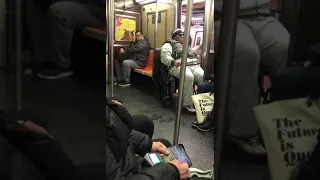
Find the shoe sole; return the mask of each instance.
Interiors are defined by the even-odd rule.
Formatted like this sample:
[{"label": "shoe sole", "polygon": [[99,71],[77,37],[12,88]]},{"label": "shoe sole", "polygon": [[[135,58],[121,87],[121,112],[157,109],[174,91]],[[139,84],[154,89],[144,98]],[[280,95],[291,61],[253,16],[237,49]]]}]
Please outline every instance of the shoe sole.
[{"label": "shoe sole", "polygon": [[210,178],[212,178],[212,174],[213,175],[211,171],[212,170],[202,171],[201,171],[195,168],[190,168],[190,173],[189,177],[192,177],[190,178],[195,177]]},{"label": "shoe sole", "polygon": [[126,87],[131,86],[131,84],[128,84],[124,85],[117,85],[120,87]]},{"label": "shoe sole", "polygon": [[242,148],[239,142],[232,137],[228,136],[227,139],[228,141],[236,145],[245,153],[255,157],[262,157],[267,156],[267,153],[263,153],[259,154],[257,153],[253,153],[248,151],[244,148]]},{"label": "shoe sole", "polygon": [[64,72],[66,73],[62,73],[56,76],[43,76],[42,74],[38,73],[37,72],[37,76],[43,79],[52,80],[60,79],[62,78],[66,78],[72,76],[74,72]]},{"label": "shoe sole", "polygon": [[209,129],[201,129],[199,126],[192,124],[192,128],[195,128],[202,132],[207,132],[215,129],[213,128],[215,127],[213,127]]}]

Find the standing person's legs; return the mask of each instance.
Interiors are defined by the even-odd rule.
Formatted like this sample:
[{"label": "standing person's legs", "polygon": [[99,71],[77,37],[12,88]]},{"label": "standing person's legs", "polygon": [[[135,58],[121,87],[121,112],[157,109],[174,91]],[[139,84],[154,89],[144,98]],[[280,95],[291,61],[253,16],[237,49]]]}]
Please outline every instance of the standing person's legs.
[{"label": "standing person's legs", "polygon": [[135,130],[143,133],[146,134],[152,139],[154,131],[154,124],[153,122],[148,116],[144,115],[133,115],[132,117],[134,121],[133,126],[134,126],[133,129]]},{"label": "standing person's legs", "polygon": [[32,43],[33,53],[33,70],[37,71],[40,67],[39,66],[44,63],[49,62],[49,58],[48,53],[49,49],[48,34],[48,26],[47,22],[46,13],[47,8],[45,4],[35,0],[30,0],[26,1],[26,13],[27,25]]},{"label": "standing person's legs", "polygon": [[[251,29],[248,25],[246,21],[238,20],[235,46],[235,50],[233,62],[233,66],[230,85],[228,105],[228,120],[230,124],[229,131],[229,139],[236,143],[239,147],[249,154],[258,155],[265,155],[266,151],[256,136],[258,127],[254,117],[252,108],[258,104],[258,86],[257,82],[260,59],[260,50],[254,38],[254,35]],[[216,34],[220,34],[216,30]],[[215,26],[219,25],[217,22]]]},{"label": "standing person's legs", "polygon": [[[60,78],[67,77],[73,74],[71,67],[70,53],[73,34],[74,29],[83,28],[87,26],[92,27],[101,27],[105,26],[105,22],[103,20],[105,17],[105,6],[100,6],[92,4],[87,4],[69,1],[64,1],[53,3],[49,8],[47,14],[48,27],[49,35],[49,52],[51,60],[55,62],[59,66],[55,69],[45,70],[39,72],[38,75],[39,77],[47,79],[56,79]],[[97,16],[102,16],[102,18]]]},{"label": "standing person's legs", "polygon": [[[183,96],[183,103],[184,107],[187,111],[191,113],[195,113],[196,112],[193,106],[193,104],[191,96],[193,95],[194,89],[193,87],[194,83],[194,76],[190,68],[188,67],[186,67],[185,81],[184,85]],[[174,77],[179,78],[180,76],[180,67],[176,68],[177,67],[173,67],[170,71],[171,71],[171,73]]]},{"label": "standing person's legs", "polygon": [[119,85],[120,87],[124,87],[129,86],[131,85],[130,81],[130,77],[132,69],[138,68],[142,68],[143,67],[136,62],[137,61],[131,60],[124,60],[122,63],[122,68],[123,78],[124,82],[120,82]]},{"label": "standing person's legs", "polygon": [[255,28],[257,32],[255,35],[256,40],[259,47],[260,48],[261,66],[268,69],[269,73],[271,76],[281,70],[287,67],[287,60],[290,37],[289,33],[281,23],[273,17],[268,17],[270,18],[265,18],[251,25],[256,27]]}]

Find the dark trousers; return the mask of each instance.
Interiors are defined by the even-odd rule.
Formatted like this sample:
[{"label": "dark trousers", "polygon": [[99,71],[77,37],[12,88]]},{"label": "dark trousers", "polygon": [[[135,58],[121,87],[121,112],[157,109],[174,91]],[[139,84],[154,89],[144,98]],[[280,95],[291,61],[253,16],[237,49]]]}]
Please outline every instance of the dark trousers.
[{"label": "dark trousers", "polygon": [[214,83],[212,82],[203,82],[199,84],[198,87],[198,94],[203,93],[215,92],[214,91]]},{"label": "dark trousers", "polygon": [[90,3],[83,3],[71,1],[54,1],[49,2],[49,0],[40,1],[36,0],[28,0],[26,5],[27,9],[26,8],[28,26],[33,46],[33,53],[36,64],[48,62],[53,62],[63,69],[69,69],[71,65],[70,53],[74,29],[81,29],[85,27],[97,27],[95,28],[105,27],[106,17],[105,4],[96,2]]},{"label": "dark trousers", "polygon": [[311,94],[320,95],[319,82],[320,84],[320,68],[317,67],[309,69],[302,67],[298,66],[296,67],[290,67],[282,70],[275,74],[271,78],[272,85],[271,92],[271,101],[276,101],[292,99],[306,97]]}]

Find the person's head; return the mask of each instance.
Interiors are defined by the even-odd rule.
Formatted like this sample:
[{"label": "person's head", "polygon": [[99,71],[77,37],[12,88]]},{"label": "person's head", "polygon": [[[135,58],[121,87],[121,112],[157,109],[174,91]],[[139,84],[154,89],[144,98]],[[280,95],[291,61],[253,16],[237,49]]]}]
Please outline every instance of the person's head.
[{"label": "person's head", "polygon": [[144,37],[141,31],[139,30],[137,30],[135,34],[136,40],[138,41],[144,39]]},{"label": "person's head", "polygon": [[177,29],[173,31],[172,34],[172,39],[177,41],[181,43],[183,43],[183,39],[184,35],[183,31],[181,29]]}]

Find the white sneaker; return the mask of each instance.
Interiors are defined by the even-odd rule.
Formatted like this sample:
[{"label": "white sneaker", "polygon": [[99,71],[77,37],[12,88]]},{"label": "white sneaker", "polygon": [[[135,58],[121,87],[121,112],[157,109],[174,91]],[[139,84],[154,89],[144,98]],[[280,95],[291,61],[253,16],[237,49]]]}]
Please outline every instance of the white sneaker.
[{"label": "white sneaker", "polygon": [[190,113],[196,113],[196,110],[193,105],[191,106],[184,106],[183,108]]},{"label": "white sneaker", "polygon": [[190,176],[190,178],[197,177],[208,178],[212,178],[213,174],[211,170],[204,171],[196,168],[189,168],[190,172],[189,178]]}]

